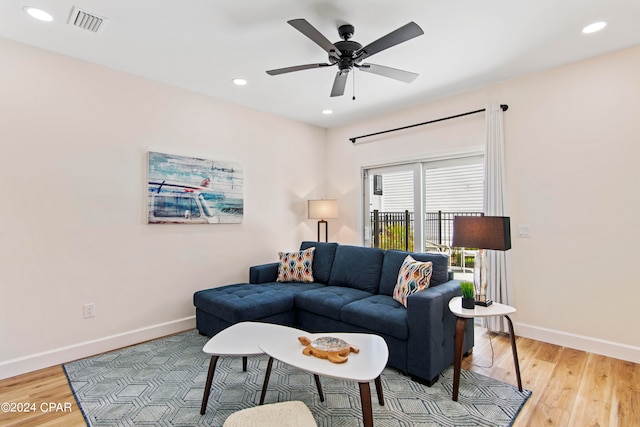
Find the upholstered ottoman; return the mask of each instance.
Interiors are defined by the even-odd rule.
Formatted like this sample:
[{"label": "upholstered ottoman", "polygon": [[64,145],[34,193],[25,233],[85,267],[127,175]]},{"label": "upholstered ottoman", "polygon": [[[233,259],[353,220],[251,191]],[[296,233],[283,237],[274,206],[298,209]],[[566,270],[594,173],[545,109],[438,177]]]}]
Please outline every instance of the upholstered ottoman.
[{"label": "upholstered ottoman", "polygon": [[196,309],[196,326],[200,333],[208,336],[212,336],[234,324],[245,321],[254,321],[272,323],[295,327],[296,321],[294,306],[294,296],[299,293],[325,286],[321,284],[311,283],[298,283],[294,284],[274,282],[256,284],[242,283],[199,291],[194,294],[194,305]]},{"label": "upholstered ottoman", "polygon": [[317,427],[314,417],[308,408],[303,402],[297,401],[290,401],[264,405],[246,409],[236,412],[229,416],[222,427]]}]

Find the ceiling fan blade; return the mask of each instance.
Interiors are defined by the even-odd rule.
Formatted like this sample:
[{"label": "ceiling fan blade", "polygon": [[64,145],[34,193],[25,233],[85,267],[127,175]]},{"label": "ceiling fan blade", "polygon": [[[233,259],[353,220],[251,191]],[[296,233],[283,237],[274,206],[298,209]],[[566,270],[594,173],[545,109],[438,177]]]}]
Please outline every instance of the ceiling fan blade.
[{"label": "ceiling fan blade", "polygon": [[358,62],[367,57],[369,57],[379,52],[416,37],[424,34],[423,30],[414,21],[407,24],[363,47],[356,52],[356,55]]},{"label": "ceiling fan blade", "polygon": [[322,48],[328,53],[336,58],[340,58],[340,51],[321,33],[307,21],[304,19],[294,19],[287,22],[298,30]]},{"label": "ceiling fan blade", "polygon": [[267,74],[272,75],[277,75],[292,72],[304,70],[324,67],[333,65],[332,64],[320,63],[314,64],[307,64],[276,69],[266,71]]},{"label": "ceiling fan blade", "polygon": [[348,73],[342,71],[338,71],[335,78],[330,97],[342,96],[344,94]]},{"label": "ceiling fan blade", "polygon": [[371,73],[390,78],[408,83],[413,82],[419,75],[419,74],[407,71],[385,66],[370,63],[366,63],[361,65],[358,69],[365,72]]}]

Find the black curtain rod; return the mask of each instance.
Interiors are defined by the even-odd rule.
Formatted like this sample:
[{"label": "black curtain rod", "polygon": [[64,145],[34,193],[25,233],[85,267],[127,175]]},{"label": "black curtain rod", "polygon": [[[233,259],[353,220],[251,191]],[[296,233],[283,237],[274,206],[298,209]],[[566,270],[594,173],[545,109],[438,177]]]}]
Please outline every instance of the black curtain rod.
[{"label": "black curtain rod", "polygon": [[[406,129],[429,124],[447,120],[461,117],[482,112],[486,111],[486,109],[480,109],[478,110],[472,111],[451,116],[437,119],[421,123],[415,124],[393,129],[378,132],[360,136],[349,138],[352,143],[355,143],[357,139],[383,134]],[[500,107],[503,111],[507,111],[509,106],[505,104],[501,104]]]}]

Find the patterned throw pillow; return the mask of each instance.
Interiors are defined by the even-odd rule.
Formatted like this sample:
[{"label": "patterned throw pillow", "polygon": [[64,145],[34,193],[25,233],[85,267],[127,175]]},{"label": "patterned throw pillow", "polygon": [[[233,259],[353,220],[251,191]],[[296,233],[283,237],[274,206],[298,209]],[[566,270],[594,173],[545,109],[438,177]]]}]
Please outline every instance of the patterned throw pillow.
[{"label": "patterned throw pillow", "polygon": [[405,306],[407,306],[407,297],[412,294],[424,290],[429,286],[432,273],[433,265],[431,261],[425,262],[416,261],[413,257],[407,255],[400,268],[396,285],[393,294],[393,298]]},{"label": "patterned throw pillow", "polygon": [[312,266],[315,247],[312,247],[305,250],[296,252],[280,252],[278,253],[280,260],[278,268],[278,273],[277,282],[300,282],[309,283],[314,281]]}]

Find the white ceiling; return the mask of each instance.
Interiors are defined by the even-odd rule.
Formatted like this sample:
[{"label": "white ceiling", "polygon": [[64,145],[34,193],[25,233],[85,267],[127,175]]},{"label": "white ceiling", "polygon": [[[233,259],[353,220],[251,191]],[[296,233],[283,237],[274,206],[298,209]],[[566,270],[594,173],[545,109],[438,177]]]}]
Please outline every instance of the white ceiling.
[{"label": "white ceiling", "polygon": [[[322,127],[333,127],[426,101],[631,46],[640,44],[640,0],[342,0],[303,1],[299,0],[20,0],[0,2],[0,36],[150,79]],[[366,61],[419,73],[419,77],[410,84],[358,71],[350,74],[344,97],[329,98],[337,67],[329,67],[273,76],[266,75],[265,70],[302,64],[327,62],[326,52],[286,22],[296,18],[305,18],[332,42],[339,41],[337,27],[345,22],[355,26],[354,40],[365,45],[411,21],[421,26],[425,34],[377,54]],[[73,26],[67,22],[73,5],[108,20],[96,34]],[[22,11],[24,5],[39,6],[56,18],[50,23],[37,22]],[[599,33],[584,35],[580,30],[585,25],[598,20],[608,21],[608,27]],[[234,77],[244,77],[250,84],[241,88],[231,83]],[[353,74],[355,78],[356,101],[352,100]],[[331,108],[335,113],[327,117],[320,112]]]}]

